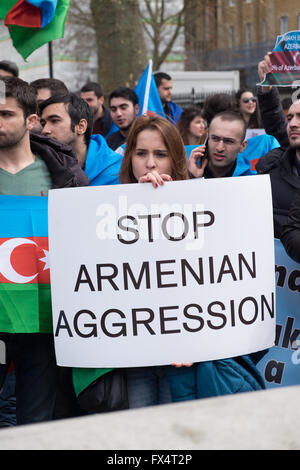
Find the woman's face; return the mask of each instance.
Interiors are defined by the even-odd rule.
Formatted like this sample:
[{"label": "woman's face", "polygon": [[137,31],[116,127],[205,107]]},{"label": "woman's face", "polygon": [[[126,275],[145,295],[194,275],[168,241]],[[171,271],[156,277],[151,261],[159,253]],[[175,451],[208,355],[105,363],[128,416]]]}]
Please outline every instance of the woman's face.
[{"label": "woman's face", "polygon": [[158,172],[160,174],[167,174],[171,176],[172,174],[173,163],[168,150],[158,130],[146,129],[138,133],[136,147],[132,156],[132,168],[134,176],[137,181],[143,176],[154,171]]},{"label": "woman's face", "polygon": [[197,138],[200,138],[203,134],[205,130],[205,123],[204,119],[200,116],[196,116],[190,123],[188,131],[191,135]]},{"label": "woman's face", "polygon": [[252,114],[255,112],[257,104],[256,103],[256,99],[251,91],[246,91],[241,95],[240,100],[240,111],[243,113],[248,114]]}]

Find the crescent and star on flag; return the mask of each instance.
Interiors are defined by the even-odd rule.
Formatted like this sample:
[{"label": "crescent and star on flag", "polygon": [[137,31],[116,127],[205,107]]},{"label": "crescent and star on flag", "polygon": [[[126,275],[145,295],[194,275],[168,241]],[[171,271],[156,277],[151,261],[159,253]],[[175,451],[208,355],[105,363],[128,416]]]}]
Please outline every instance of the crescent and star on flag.
[{"label": "crescent and star on flag", "polygon": [[[0,274],[4,277],[9,281],[15,283],[27,283],[32,281],[40,274],[40,270],[37,272],[27,276],[23,275],[15,269],[12,263],[12,258],[15,249],[24,245],[34,245],[38,248],[38,244],[34,241],[30,239],[22,238],[14,238],[4,241],[0,246]],[[32,256],[32,265],[37,267],[37,261],[43,262],[44,264],[42,271],[46,271],[50,268],[49,257],[49,251],[44,248],[40,248],[44,255],[43,257]]]}]

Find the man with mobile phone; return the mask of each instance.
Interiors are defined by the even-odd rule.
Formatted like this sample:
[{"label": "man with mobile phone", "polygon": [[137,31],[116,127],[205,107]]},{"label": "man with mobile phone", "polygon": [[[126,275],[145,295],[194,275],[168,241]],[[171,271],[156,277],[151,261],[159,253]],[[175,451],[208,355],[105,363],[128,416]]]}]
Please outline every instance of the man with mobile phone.
[{"label": "man with mobile phone", "polygon": [[241,154],[238,160],[238,155],[242,153],[248,144],[245,139],[246,129],[246,124],[242,117],[238,113],[231,111],[225,111],[216,115],[212,120],[209,126],[207,141],[204,145],[193,149],[190,155],[188,166],[191,176],[197,178],[201,177],[208,178],[213,178],[237,176],[256,174],[251,169],[250,163],[247,159],[243,159]]}]

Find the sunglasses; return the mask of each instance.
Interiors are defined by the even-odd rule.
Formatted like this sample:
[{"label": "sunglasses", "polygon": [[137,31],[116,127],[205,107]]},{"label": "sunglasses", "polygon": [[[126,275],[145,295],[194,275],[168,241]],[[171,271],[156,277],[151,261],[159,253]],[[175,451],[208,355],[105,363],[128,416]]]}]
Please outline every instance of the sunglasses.
[{"label": "sunglasses", "polygon": [[242,98],[243,103],[248,103],[250,101],[255,102],[257,101],[256,97],[251,97],[253,98]]}]

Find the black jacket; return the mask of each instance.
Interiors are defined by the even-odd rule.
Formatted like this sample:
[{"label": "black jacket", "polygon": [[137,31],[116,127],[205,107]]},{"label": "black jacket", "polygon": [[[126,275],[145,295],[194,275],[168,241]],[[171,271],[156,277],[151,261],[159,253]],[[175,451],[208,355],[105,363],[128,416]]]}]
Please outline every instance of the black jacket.
[{"label": "black jacket", "polygon": [[112,150],[115,150],[119,147],[124,143],[126,142],[126,137],[122,135],[120,131],[118,131],[111,134],[107,137],[106,136],[106,141],[108,145]]},{"label": "black jacket", "polygon": [[55,140],[36,133],[30,133],[30,143],[32,152],[39,155],[46,164],[50,173],[52,181],[52,189],[68,187],[87,186],[89,183],[89,179],[80,166],[75,155],[69,146],[62,144]]},{"label": "black jacket", "polygon": [[267,134],[274,136],[277,139],[281,146],[285,148],[289,146],[289,142],[287,134],[287,123],[283,111],[282,107],[279,93],[276,87],[273,87],[269,92],[263,93],[260,88],[258,88],[257,97],[258,95],[259,106],[261,117],[263,122],[263,126]]},{"label": "black jacket", "polygon": [[281,240],[289,256],[297,262],[300,263],[300,190],[298,190],[294,201],[290,209],[287,221],[287,223],[284,228],[281,236]]},{"label": "black jacket", "polygon": [[108,110],[103,106],[104,113],[103,116],[95,121],[93,127],[93,134],[99,134],[103,136],[104,137],[106,137],[110,130],[113,124],[113,123],[109,110]]},{"label": "black jacket", "polygon": [[273,205],[274,234],[276,238],[280,238],[284,226],[287,221],[288,212],[294,200],[296,191],[300,188],[300,179],[294,167],[294,161],[296,157],[295,150],[289,147],[290,148],[285,149],[281,147],[272,150],[262,157],[261,157],[256,166],[256,169],[259,174],[269,174],[271,181]]}]

